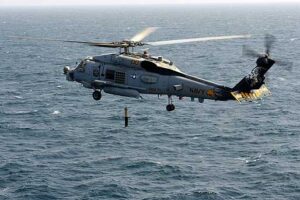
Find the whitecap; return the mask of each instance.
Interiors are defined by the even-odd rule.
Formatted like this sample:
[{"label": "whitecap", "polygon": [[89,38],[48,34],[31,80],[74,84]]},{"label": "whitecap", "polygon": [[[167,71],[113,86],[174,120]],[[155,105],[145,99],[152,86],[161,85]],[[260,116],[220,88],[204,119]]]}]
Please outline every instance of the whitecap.
[{"label": "whitecap", "polygon": [[158,165],[162,165],[162,162],[158,161],[152,161],[153,163]]},{"label": "whitecap", "polygon": [[32,114],[38,112],[38,110],[15,110],[11,111],[5,111],[2,113],[9,115],[21,115]]},{"label": "whitecap", "polygon": [[56,115],[57,115],[61,113],[60,111],[56,110],[51,114]]},{"label": "whitecap", "polygon": [[62,88],[62,86],[60,85],[58,85],[57,88]]},{"label": "whitecap", "polygon": [[0,195],[5,196],[8,194],[10,188],[7,187],[7,188],[0,189]]},{"label": "whitecap", "polygon": [[291,38],[290,41],[294,41],[299,39],[298,38]]},{"label": "whitecap", "polygon": [[10,113],[13,114],[28,114],[32,113],[32,111],[28,111],[22,110],[24,111],[19,110],[21,111],[14,111]]},{"label": "whitecap", "polygon": [[247,159],[242,157],[239,157],[235,159],[240,160],[244,162],[247,162]]},{"label": "whitecap", "polygon": [[23,97],[19,96],[14,96],[14,98],[19,99],[23,99]]},{"label": "whitecap", "polygon": [[286,79],[282,77],[278,77],[279,80],[281,81],[285,81]]}]

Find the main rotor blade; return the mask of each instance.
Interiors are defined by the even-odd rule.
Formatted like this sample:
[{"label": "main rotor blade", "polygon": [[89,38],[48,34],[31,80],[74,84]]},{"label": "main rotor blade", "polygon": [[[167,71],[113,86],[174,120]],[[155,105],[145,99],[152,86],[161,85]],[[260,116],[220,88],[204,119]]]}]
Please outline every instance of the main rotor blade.
[{"label": "main rotor blade", "polygon": [[28,37],[14,36],[10,36],[10,38],[23,39],[34,40],[51,41],[64,42],[73,43],[86,44],[91,46],[104,47],[108,47],[113,48],[122,47],[122,44],[117,42],[92,42],[86,41],[68,40],[55,39],[47,38],[40,38]]},{"label": "main rotor blade", "polygon": [[166,45],[175,44],[183,43],[198,42],[213,41],[220,40],[235,39],[244,38],[248,38],[252,36],[250,35],[234,35],[230,36],[223,36],[211,37],[193,38],[188,39],[170,40],[163,41],[149,42],[145,43],[154,46]]},{"label": "main rotor blade", "polygon": [[157,27],[149,27],[145,29],[131,38],[130,41],[139,42],[141,41],[152,33],[156,31],[157,29]]}]

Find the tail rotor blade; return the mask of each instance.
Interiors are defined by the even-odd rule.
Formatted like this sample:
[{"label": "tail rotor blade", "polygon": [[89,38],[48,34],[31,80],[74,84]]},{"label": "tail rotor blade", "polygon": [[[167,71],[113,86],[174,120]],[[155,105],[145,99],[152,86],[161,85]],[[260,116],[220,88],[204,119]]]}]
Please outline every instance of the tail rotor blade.
[{"label": "tail rotor blade", "polygon": [[281,60],[277,60],[276,58],[275,63],[277,64],[284,67],[286,70],[291,71],[293,66],[293,62],[285,61]]},{"label": "tail rotor blade", "polygon": [[266,34],[265,37],[265,44],[266,52],[264,52],[268,55],[270,55],[270,52],[272,47],[276,40],[275,36],[274,36],[270,34]]},{"label": "tail rotor blade", "polygon": [[243,50],[243,55],[246,56],[252,57],[256,58],[261,56],[261,54],[260,54],[256,51],[252,49],[251,50],[248,46],[244,45],[243,44],[243,48],[242,52]]}]

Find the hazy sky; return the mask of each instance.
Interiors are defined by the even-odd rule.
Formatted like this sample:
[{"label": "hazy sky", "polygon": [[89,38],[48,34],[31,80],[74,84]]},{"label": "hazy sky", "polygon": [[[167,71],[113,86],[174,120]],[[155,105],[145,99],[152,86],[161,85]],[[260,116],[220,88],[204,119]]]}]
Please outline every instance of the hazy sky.
[{"label": "hazy sky", "polygon": [[288,3],[286,2],[293,3],[300,3],[300,0],[0,0],[0,6],[20,5],[24,6],[25,5],[31,6],[32,5],[115,5],[126,4],[130,5],[135,4],[133,5],[155,4],[197,4],[220,3],[237,3],[241,4],[246,3]]}]

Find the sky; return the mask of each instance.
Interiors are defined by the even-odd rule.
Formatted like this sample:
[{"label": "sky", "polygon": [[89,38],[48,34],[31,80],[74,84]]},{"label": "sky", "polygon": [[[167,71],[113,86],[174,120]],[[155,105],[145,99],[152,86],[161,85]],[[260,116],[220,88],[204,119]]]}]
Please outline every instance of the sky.
[{"label": "sky", "polygon": [[231,4],[235,3],[239,4],[243,4],[258,3],[262,4],[275,3],[300,3],[300,0],[0,0],[0,6],[36,6],[59,5],[137,5],[160,4]]}]

